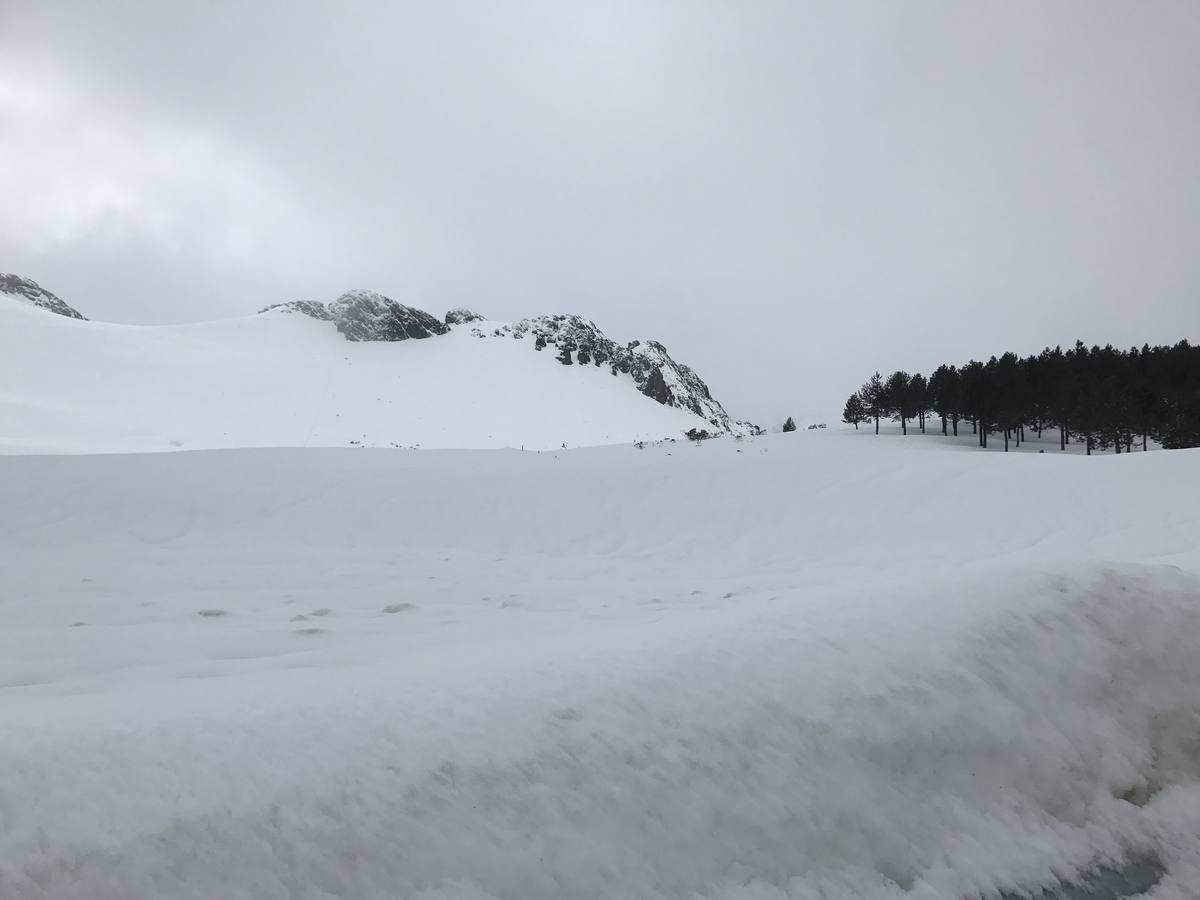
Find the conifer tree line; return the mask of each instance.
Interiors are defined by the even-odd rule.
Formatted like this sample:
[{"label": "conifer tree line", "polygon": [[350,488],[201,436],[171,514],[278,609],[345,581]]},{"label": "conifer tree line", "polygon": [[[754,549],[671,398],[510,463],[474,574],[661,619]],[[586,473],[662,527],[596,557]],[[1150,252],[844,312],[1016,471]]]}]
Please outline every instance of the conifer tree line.
[{"label": "conifer tree line", "polygon": [[970,426],[981,447],[989,447],[989,438],[1002,436],[1005,450],[1026,440],[1027,429],[1040,437],[1044,428],[1058,429],[1060,450],[1072,441],[1085,444],[1087,453],[1112,449],[1118,453],[1147,448],[1150,439],[1167,448],[1200,447],[1200,347],[1182,341],[1174,345],[1117,350],[1111,346],[1087,348],[1081,341],[1065,352],[1060,346],[1023,359],[1010,351],[985,363],[973,359],[963,366],[941,365],[928,378],[899,371],[884,379],[877,371],[846,403],[842,421],[857,426],[873,421],[878,435],[880,418],[898,420],[905,435],[910,424],[924,433],[929,416],[939,417],[942,434],[958,436],[960,426]]}]

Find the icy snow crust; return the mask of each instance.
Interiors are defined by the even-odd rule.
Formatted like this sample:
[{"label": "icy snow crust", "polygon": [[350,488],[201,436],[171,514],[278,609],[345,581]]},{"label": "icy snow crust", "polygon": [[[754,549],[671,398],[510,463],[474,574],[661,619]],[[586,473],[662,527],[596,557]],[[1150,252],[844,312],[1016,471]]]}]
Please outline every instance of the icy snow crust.
[{"label": "icy snow crust", "polygon": [[744,440],[532,454],[514,451],[256,450],[109,456],[0,457],[0,897],[105,900],[140,898],[763,898],[993,898],[1079,880],[1085,873],[1151,858],[1167,868],[1154,900],[1194,898],[1200,872],[1200,452],[1176,451],[1088,459],[986,453],[834,430]]},{"label": "icy snow crust", "polygon": [[[613,377],[606,368],[560,365],[551,354],[533,352],[533,338],[479,341],[465,325],[428,339],[378,342],[344,340],[332,321],[282,312],[208,323],[147,327],[81,321],[50,315],[0,295],[0,452],[114,452],[268,446],[360,446],[446,448],[555,448],[680,437],[690,428],[712,428],[708,421],[682,409],[659,405],[638,394],[627,376]],[[408,320],[391,308],[390,328],[447,327],[436,321]],[[362,296],[355,295],[358,318],[335,323],[349,332],[366,321]]]}]

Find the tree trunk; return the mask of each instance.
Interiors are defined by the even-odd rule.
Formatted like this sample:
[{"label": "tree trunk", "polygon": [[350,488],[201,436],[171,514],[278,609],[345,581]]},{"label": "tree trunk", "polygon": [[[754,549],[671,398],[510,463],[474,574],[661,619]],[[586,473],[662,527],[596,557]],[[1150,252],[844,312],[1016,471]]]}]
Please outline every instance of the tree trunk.
[{"label": "tree trunk", "polygon": [[958,416],[956,412],[952,417],[953,436],[958,437]]},{"label": "tree trunk", "polygon": [[879,418],[877,414],[874,418],[875,422],[875,434],[878,435],[879,433]]},{"label": "tree trunk", "polygon": [[1004,452],[1009,452],[1009,432],[1006,428],[1004,435]]},{"label": "tree trunk", "polygon": [[1060,451],[1065,451],[1066,441],[1066,429],[1065,424],[1060,424]]},{"label": "tree trunk", "polygon": [[1144,453],[1147,449],[1147,437],[1144,432],[1142,435],[1142,449]]},{"label": "tree trunk", "polygon": [[906,419],[901,415],[902,427],[902,434],[906,436],[907,434],[906,423]]},{"label": "tree trunk", "polygon": [[1090,456],[1092,449],[1092,439],[1090,433],[1086,439],[1086,455]]},{"label": "tree trunk", "polygon": [[941,418],[942,432],[944,437],[948,435],[947,426],[947,420],[944,414]]}]

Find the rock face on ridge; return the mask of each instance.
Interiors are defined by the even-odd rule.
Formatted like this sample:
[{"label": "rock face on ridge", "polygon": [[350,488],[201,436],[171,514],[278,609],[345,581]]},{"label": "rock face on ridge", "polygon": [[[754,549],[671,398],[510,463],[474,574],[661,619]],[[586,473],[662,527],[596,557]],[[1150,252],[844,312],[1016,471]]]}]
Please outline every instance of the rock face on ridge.
[{"label": "rock face on ridge", "polygon": [[[494,329],[490,336],[534,337],[534,346],[538,351],[554,346],[559,363],[566,365],[608,366],[613,375],[628,374],[641,393],[662,404],[688,410],[705,419],[722,432],[752,433],[748,424],[734,421],[710,392],[703,380],[689,367],[673,360],[663,345],[656,341],[633,341],[622,346],[611,339],[593,322],[577,314],[533,317]],[[489,336],[479,329],[475,330],[481,336]]]},{"label": "rock face on ridge", "polygon": [[35,281],[12,274],[0,273],[0,295],[9,295],[46,311],[70,318],[86,320],[84,316],[56,295],[38,285]]},{"label": "rock face on ridge", "polygon": [[460,307],[448,311],[445,315],[444,321],[447,325],[466,324],[471,322],[484,320],[484,316],[472,310]]},{"label": "rock face on ridge", "polygon": [[281,310],[287,312],[299,312],[321,320],[334,322],[339,331],[350,341],[399,341],[411,339],[422,339],[447,333],[448,326],[425,311],[399,303],[377,292],[352,289],[328,304],[311,301],[293,301],[270,306],[261,311]]}]

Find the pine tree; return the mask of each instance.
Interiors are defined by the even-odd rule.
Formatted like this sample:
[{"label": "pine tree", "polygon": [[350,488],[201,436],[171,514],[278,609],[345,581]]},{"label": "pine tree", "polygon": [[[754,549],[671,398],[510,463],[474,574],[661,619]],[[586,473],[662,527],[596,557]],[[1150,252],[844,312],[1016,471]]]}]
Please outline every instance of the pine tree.
[{"label": "pine tree", "polygon": [[875,434],[879,435],[879,419],[887,413],[885,390],[880,373],[877,371],[862,387],[859,392],[869,419],[873,417],[875,424]]},{"label": "pine tree", "polygon": [[884,387],[884,401],[887,412],[902,423],[902,434],[907,435],[907,420],[913,416],[913,400],[911,390],[911,379],[907,372],[901,371],[896,371],[889,377]]},{"label": "pine tree", "polygon": [[789,416],[783,425],[782,430],[785,433],[797,431],[797,427],[792,417]]},{"label": "pine tree", "polygon": [[853,424],[856,430],[858,430],[859,424],[870,420],[870,416],[867,412],[866,407],[860,395],[856,392],[847,399],[844,409],[842,421],[847,424]]}]

